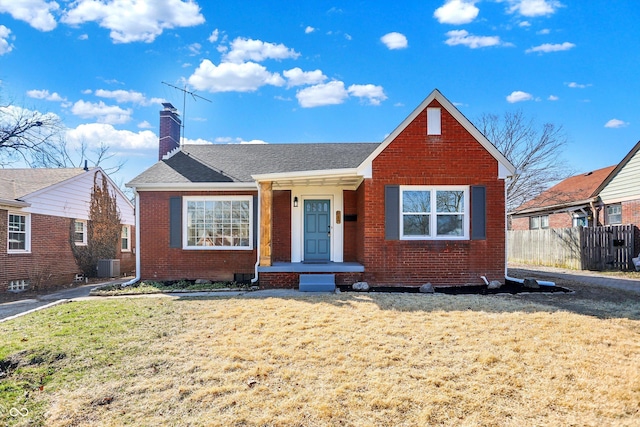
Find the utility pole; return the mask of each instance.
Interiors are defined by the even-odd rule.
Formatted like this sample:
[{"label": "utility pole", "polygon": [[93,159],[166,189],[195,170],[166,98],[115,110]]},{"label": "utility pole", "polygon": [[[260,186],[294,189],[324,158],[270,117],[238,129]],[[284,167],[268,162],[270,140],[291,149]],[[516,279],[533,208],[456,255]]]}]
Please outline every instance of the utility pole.
[{"label": "utility pole", "polygon": [[181,88],[163,81],[161,83],[183,92],[183,99],[182,122],[181,129],[182,133],[181,137],[181,141],[184,140],[184,132],[186,120],[186,95],[188,94],[192,96],[195,102],[199,98],[206,101],[211,103],[212,101],[208,99],[196,94],[193,92],[187,90],[187,87]]}]

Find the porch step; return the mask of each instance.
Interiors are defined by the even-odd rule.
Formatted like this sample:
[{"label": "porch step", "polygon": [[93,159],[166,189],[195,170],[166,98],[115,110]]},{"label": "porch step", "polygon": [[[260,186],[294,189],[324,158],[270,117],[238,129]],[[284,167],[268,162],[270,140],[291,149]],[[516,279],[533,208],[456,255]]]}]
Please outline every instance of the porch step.
[{"label": "porch step", "polygon": [[299,277],[299,292],[331,292],[335,291],[335,274],[301,274]]}]

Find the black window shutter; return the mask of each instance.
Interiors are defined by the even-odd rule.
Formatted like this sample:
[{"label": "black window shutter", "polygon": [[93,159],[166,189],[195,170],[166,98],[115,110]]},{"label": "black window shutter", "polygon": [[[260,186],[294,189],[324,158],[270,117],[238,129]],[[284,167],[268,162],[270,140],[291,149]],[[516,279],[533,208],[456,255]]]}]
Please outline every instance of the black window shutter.
[{"label": "black window shutter", "polygon": [[253,216],[252,220],[253,224],[253,247],[256,248],[258,247],[259,228],[258,219],[258,211],[259,207],[258,200],[258,196],[254,194],[253,199],[253,210],[252,214]]},{"label": "black window shutter", "polygon": [[471,240],[482,240],[486,239],[486,186],[471,186]]},{"label": "black window shutter", "polygon": [[182,198],[178,196],[176,197],[170,197],[169,202],[170,207],[169,218],[169,248],[182,248]]},{"label": "black window shutter", "polygon": [[385,214],[385,240],[399,240],[400,234],[400,217],[399,209],[400,197],[399,186],[387,185],[389,186],[385,186],[385,204],[384,208]]}]

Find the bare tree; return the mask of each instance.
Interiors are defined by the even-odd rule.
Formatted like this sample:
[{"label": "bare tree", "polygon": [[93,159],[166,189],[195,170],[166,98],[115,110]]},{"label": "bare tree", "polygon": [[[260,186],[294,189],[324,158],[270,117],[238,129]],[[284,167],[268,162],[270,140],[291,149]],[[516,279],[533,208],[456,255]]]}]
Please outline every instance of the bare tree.
[{"label": "bare tree", "polygon": [[0,167],[5,167],[15,163],[22,163],[32,167],[60,168],[67,167],[83,167],[86,160],[92,166],[101,166],[108,174],[116,174],[124,165],[125,161],[113,162],[114,154],[109,151],[109,146],[101,140],[99,146],[91,148],[83,140],[78,147],[72,148],[64,138],[64,127],[58,116],[54,114],[45,114],[13,105],[0,105]]},{"label": "bare tree", "polygon": [[514,112],[507,112],[502,116],[491,114],[483,114],[477,121],[476,126],[517,169],[516,175],[507,181],[507,210],[512,211],[527,201],[537,196],[551,185],[570,176],[571,172],[561,156],[563,150],[567,143],[567,137],[562,127],[549,122],[538,126],[534,120],[525,117],[523,111],[519,110]]},{"label": "bare tree", "polygon": [[15,162],[22,161],[28,164],[36,155],[45,156],[49,151],[50,143],[61,134],[62,126],[58,116],[51,114],[44,114],[19,107],[8,105],[0,105],[0,166],[5,166]]}]

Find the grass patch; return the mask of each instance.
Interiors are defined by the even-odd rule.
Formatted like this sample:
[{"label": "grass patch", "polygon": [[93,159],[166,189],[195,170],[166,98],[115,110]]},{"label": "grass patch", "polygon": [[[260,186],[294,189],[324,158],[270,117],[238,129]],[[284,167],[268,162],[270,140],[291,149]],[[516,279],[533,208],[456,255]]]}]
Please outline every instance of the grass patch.
[{"label": "grass patch", "polygon": [[119,284],[111,284],[99,287],[91,291],[91,295],[98,296],[110,296],[125,295],[148,294],[171,292],[191,292],[204,291],[227,290],[248,290],[252,289],[252,284],[232,282],[201,282],[190,280],[181,280],[177,281],[168,281],[164,282],[152,281],[141,281],[129,286],[123,287]]},{"label": "grass patch", "polygon": [[[597,316],[555,308],[552,302],[566,300],[569,295],[507,296],[392,294],[351,294],[303,295],[286,298],[257,298],[245,297],[200,299],[148,298],[81,301],[60,305],[1,324],[0,366],[8,366],[0,384],[7,393],[0,392],[0,421],[12,425],[80,426],[109,425],[327,426],[472,425],[520,426],[527,425],[638,425],[640,410],[640,302],[626,302],[625,311],[639,316],[622,318],[611,305],[608,316]],[[7,417],[8,409],[28,408],[28,416]]]}]

